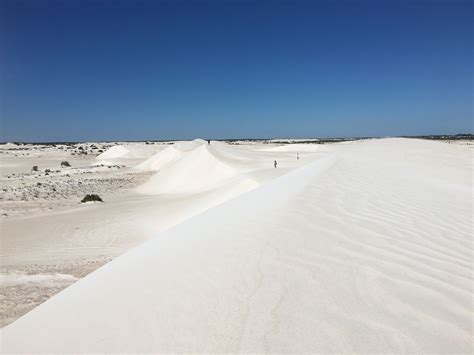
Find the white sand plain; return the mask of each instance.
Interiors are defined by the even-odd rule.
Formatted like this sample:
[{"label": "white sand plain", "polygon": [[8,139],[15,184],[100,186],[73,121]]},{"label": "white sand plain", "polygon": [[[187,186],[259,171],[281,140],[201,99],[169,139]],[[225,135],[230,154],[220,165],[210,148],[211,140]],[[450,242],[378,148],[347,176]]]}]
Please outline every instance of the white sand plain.
[{"label": "white sand plain", "polygon": [[[82,277],[66,272],[19,275],[21,267],[70,265],[85,259],[93,262],[125,253],[78,281],[0,331],[1,352],[234,352],[471,353],[473,344],[473,246],[472,151],[467,146],[411,139],[386,139],[324,145],[284,146],[207,144],[203,142],[181,143],[173,147],[162,145],[156,147],[157,155],[130,154],[119,148],[98,159],[122,167],[119,174],[131,174],[132,178],[101,204],[66,206],[36,215],[5,217],[2,222],[2,266],[6,269],[3,283],[10,284],[33,277],[40,285],[52,275],[66,284]],[[278,169],[272,167],[273,159],[278,160]],[[141,183],[142,173],[151,175]]]}]

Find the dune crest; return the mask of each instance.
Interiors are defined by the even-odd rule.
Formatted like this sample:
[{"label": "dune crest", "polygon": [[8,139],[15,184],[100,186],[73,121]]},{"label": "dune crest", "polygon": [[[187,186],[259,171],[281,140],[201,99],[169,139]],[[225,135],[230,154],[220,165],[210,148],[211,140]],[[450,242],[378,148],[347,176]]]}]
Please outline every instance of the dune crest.
[{"label": "dune crest", "polygon": [[220,187],[224,183],[232,179],[232,185],[236,185],[235,178],[240,177],[239,185],[252,186],[251,182],[243,183],[250,177],[242,175],[249,170],[238,164],[239,160],[236,156],[243,159],[242,154],[223,143],[215,142],[211,145],[200,139],[189,142],[181,142],[169,147],[137,166],[138,169],[158,170],[157,172],[148,182],[137,188],[138,192],[145,194],[178,194],[197,193]]},{"label": "dune crest", "polygon": [[146,159],[155,154],[157,149],[161,149],[161,147],[152,145],[151,146],[135,144],[129,143],[131,144],[125,144],[112,146],[104,152],[100,154],[96,157],[96,160],[101,161],[121,159]]},{"label": "dune crest", "polygon": [[160,170],[164,168],[168,165],[180,159],[185,153],[193,150],[208,143],[201,139],[196,139],[192,141],[177,142],[167,147],[163,150],[150,157],[136,166],[135,168],[139,170],[152,171],[156,171]]}]

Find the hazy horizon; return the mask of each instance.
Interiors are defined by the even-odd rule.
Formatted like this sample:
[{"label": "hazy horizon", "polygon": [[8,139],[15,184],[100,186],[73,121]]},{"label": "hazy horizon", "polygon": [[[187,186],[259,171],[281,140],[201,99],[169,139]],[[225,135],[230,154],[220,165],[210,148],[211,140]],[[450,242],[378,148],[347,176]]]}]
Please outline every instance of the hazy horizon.
[{"label": "hazy horizon", "polygon": [[343,136],[321,137],[268,137],[270,138],[252,137],[224,138],[210,137],[199,137],[156,139],[141,139],[127,140],[113,139],[91,140],[46,140],[42,141],[24,140],[20,140],[0,141],[0,144],[14,143],[29,144],[49,144],[72,143],[85,143],[89,142],[94,143],[104,143],[127,142],[133,143],[134,142],[140,143],[153,142],[191,141],[198,139],[220,141],[247,141],[296,140],[300,141],[303,140],[336,140],[340,139],[345,140],[370,139],[397,138],[440,137],[444,136],[448,137],[463,136],[473,136],[474,134],[470,132],[458,132],[460,133],[448,134],[429,134],[411,135],[361,136]]}]

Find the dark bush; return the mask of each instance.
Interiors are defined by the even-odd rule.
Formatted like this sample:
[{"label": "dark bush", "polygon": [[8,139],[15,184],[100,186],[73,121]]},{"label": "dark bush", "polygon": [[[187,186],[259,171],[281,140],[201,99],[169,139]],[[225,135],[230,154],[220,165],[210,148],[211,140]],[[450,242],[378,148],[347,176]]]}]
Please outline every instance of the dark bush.
[{"label": "dark bush", "polygon": [[32,171],[33,171],[37,172],[38,170],[38,166],[34,166],[32,167]]},{"label": "dark bush", "polygon": [[99,195],[95,194],[87,194],[81,201],[81,203],[91,202],[92,201],[103,202],[103,201]]},{"label": "dark bush", "polygon": [[69,162],[67,161],[62,161],[61,163],[61,167],[69,167],[71,166]]}]

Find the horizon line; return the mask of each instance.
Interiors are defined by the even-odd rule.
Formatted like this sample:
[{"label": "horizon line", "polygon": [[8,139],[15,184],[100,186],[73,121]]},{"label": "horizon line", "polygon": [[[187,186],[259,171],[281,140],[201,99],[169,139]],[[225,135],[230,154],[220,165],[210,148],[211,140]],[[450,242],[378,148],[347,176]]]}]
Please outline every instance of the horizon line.
[{"label": "horizon line", "polygon": [[227,141],[231,142],[240,141],[261,141],[284,140],[298,140],[302,141],[317,140],[321,141],[342,140],[353,140],[391,138],[429,138],[458,137],[469,137],[470,139],[474,139],[474,133],[459,133],[457,134],[433,134],[411,135],[392,135],[370,136],[361,136],[317,137],[307,137],[303,138],[287,137],[261,138],[206,138],[178,139],[171,139],[125,140],[76,140],[54,141],[55,140],[47,141],[27,141],[19,140],[1,141],[0,144],[63,144],[94,143],[109,143],[120,142],[129,143],[152,142],[163,142],[186,141],[190,141],[196,139],[201,139],[215,141]]}]

